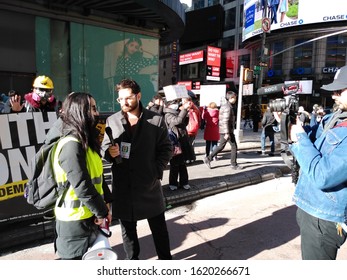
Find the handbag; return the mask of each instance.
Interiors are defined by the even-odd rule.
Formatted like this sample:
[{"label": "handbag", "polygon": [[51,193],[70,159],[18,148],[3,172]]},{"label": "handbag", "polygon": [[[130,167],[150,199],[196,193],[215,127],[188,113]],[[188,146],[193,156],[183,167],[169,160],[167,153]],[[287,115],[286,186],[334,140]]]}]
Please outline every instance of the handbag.
[{"label": "handbag", "polygon": [[175,156],[181,154],[182,154],[182,148],[177,136],[172,129],[168,129],[169,137],[170,140],[172,144],[173,148],[173,156]]}]

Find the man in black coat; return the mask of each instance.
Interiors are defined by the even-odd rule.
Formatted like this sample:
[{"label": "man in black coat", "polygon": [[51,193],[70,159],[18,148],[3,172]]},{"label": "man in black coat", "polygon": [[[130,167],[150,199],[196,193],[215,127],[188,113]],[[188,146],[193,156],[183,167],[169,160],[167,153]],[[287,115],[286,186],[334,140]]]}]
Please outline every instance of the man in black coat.
[{"label": "man in black coat", "polygon": [[210,155],[204,158],[204,163],[211,169],[211,162],[214,157],[219,153],[224,150],[225,147],[228,142],[231,146],[231,170],[240,170],[243,168],[237,164],[237,146],[236,139],[234,134],[235,122],[235,115],[233,106],[236,102],[237,98],[236,92],[228,91],[221,105],[219,112],[219,128],[220,138],[218,146],[214,149]]},{"label": "man in black coat", "polygon": [[161,182],[163,172],[172,156],[172,148],[167,129],[163,116],[143,108],[141,101],[141,93],[139,85],[134,80],[126,79],[117,84],[118,96],[117,100],[120,104],[122,110],[106,118],[106,126],[112,129],[112,139],[105,134],[102,144],[102,156],[108,161],[112,163],[112,183],[114,199],[113,206],[113,216],[119,219],[122,232],[123,244],[127,259],[139,259],[140,248],[136,228],[138,220],[147,219],[150,227],[159,259],[172,259],[170,251],[169,237],[164,214],[166,207]]}]

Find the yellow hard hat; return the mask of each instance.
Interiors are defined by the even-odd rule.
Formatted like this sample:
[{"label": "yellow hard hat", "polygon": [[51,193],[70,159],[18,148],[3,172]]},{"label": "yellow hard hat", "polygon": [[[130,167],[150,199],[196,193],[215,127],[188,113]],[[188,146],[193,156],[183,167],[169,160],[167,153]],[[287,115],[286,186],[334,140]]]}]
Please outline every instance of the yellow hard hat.
[{"label": "yellow hard hat", "polygon": [[39,76],[34,80],[33,87],[36,88],[53,89],[54,89],[53,83],[51,79],[47,76],[41,75],[43,76]]}]

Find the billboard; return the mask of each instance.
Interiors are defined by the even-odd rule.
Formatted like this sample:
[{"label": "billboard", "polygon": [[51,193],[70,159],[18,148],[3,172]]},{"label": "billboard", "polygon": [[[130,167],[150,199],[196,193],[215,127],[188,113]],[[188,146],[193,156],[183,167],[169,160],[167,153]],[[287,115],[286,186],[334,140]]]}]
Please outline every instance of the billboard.
[{"label": "billboard", "polygon": [[243,15],[244,19],[244,23],[242,35],[242,41],[244,41],[263,32],[262,27],[263,18],[269,18],[271,25],[270,31],[291,27],[316,23],[326,23],[340,21],[347,21],[347,2],[339,0],[330,0],[329,2],[322,0],[310,1],[306,0],[280,0],[278,4],[273,5],[265,11],[263,3],[266,2],[263,0],[244,0],[244,11]]}]

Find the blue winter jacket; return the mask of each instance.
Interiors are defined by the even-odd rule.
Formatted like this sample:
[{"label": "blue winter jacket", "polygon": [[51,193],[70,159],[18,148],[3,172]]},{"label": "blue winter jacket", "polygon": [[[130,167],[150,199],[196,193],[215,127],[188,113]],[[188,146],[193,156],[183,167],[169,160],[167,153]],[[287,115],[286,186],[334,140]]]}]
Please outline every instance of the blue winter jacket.
[{"label": "blue winter jacket", "polygon": [[297,134],[298,141],[290,145],[290,149],[300,165],[300,173],[293,199],[297,206],[309,214],[318,218],[334,222],[343,223],[347,221],[347,126],[336,126],[323,133],[324,125],[332,115],[327,118],[323,119],[317,130],[316,139],[312,144],[308,134],[304,133]]}]

